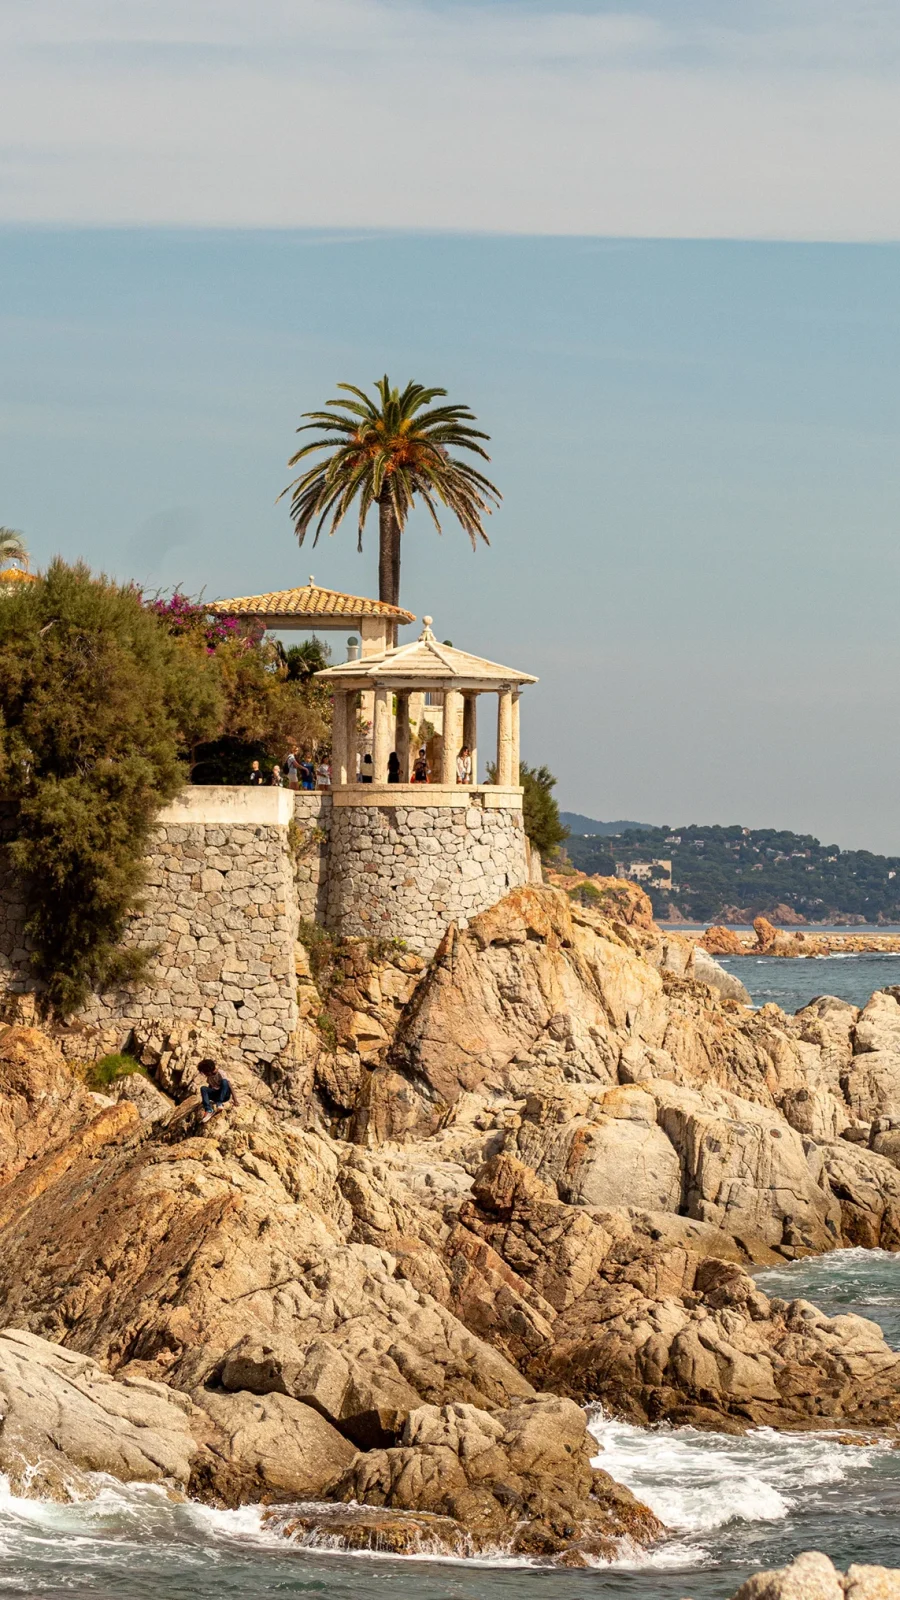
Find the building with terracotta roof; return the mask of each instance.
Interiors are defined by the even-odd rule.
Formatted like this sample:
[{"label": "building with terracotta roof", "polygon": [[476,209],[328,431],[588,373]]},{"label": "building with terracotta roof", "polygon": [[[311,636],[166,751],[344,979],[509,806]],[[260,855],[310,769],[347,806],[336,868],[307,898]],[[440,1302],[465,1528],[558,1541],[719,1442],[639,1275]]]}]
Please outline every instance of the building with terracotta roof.
[{"label": "building with terracotta roof", "polygon": [[257,595],[218,600],[206,607],[213,615],[231,616],[261,623],[265,628],[277,631],[339,631],[356,628],[360,636],[362,657],[374,655],[396,642],[396,629],[415,620],[414,614],[381,601],[347,594],[321,587],[310,577],[308,585]]},{"label": "building with terracotta roof", "polygon": [[33,583],[38,581],[38,575],[22,568],[10,567],[0,571],[0,591],[4,590],[13,591],[17,585],[24,583]]}]

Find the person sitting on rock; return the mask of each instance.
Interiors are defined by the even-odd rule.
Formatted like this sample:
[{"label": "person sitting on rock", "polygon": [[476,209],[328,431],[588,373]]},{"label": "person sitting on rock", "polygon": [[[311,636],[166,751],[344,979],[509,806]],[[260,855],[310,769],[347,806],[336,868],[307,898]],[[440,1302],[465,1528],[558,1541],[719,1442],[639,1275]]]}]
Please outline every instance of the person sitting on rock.
[{"label": "person sitting on rock", "polygon": [[203,1106],[202,1121],[206,1122],[214,1115],[230,1100],[235,1107],[238,1103],[237,1098],[227,1078],[220,1071],[215,1061],[208,1058],[199,1063],[198,1070],[206,1079],[206,1083],[202,1085],[200,1092]]}]

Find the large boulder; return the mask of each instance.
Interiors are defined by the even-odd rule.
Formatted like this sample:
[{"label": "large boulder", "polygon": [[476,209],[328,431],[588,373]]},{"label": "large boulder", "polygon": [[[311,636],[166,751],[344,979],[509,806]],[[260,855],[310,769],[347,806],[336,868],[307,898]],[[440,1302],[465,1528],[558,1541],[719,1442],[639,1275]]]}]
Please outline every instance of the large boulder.
[{"label": "large boulder", "polygon": [[589,1557],[612,1555],[623,1537],[643,1546],[657,1540],[664,1531],[652,1512],[590,1463],[596,1447],[588,1432],[583,1410],[565,1399],[547,1396],[492,1414],[464,1405],[419,1408],[408,1417],[400,1446],[358,1457],[334,1492],[337,1498],[382,1507],[429,1512],[449,1517],[466,1529],[474,1550],[500,1547],[522,1555],[549,1556],[565,1553],[567,1565]]},{"label": "large boulder", "polygon": [[208,1490],[216,1501],[233,1506],[266,1498],[305,1500],[325,1498],[356,1455],[354,1447],[314,1409],[282,1394],[222,1393],[207,1390],[198,1392],[197,1398],[216,1426],[218,1437],[206,1463],[195,1476],[194,1490]]},{"label": "large boulder", "polygon": [[859,1014],[854,1033],[854,1053],[875,1052],[900,1055],[900,1003],[895,989],[875,992]]},{"label": "large boulder", "polygon": [[89,1497],[93,1489],[88,1474],[107,1473],[123,1481],[164,1482],[186,1489],[199,1448],[201,1415],[185,1396],[140,1376],[117,1382],[89,1357],[67,1350],[20,1329],[8,1328],[0,1332],[0,1466],[16,1493],[60,1499]]},{"label": "large boulder", "polygon": [[737,976],[729,972],[716,961],[703,945],[698,944],[695,948],[690,974],[694,980],[713,988],[725,998],[737,1001],[746,1005],[751,1005],[751,997],[745,985]]},{"label": "large boulder", "polygon": [[754,1574],[737,1591],[732,1600],[900,1600],[900,1571],[872,1565],[851,1565],[846,1574],[837,1571],[826,1554],[812,1551],[801,1553],[788,1567]]},{"label": "large boulder", "polygon": [[678,1210],[682,1199],[682,1176],[680,1158],[657,1122],[657,1106],[652,1096],[636,1086],[618,1087],[600,1094],[569,1085],[552,1093],[529,1095],[514,1143],[515,1153],[544,1180],[553,1184],[561,1200],[597,1207],[635,1206],[647,1210]]},{"label": "large boulder", "polygon": [[812,1252],[835,1247],[841,1240],[839,1203],[821,1183],[822,1161],[819,1151],[806,1149],[802,1138],[778,1112],[721,1090],[706,1088],[702,1093],[657,1080],[646,1087],[657,1103],[659,1123],[681,1158],[684,1175],[684,1195],[688,1214],[738,1236],[744,1231],[772,1245]]}]

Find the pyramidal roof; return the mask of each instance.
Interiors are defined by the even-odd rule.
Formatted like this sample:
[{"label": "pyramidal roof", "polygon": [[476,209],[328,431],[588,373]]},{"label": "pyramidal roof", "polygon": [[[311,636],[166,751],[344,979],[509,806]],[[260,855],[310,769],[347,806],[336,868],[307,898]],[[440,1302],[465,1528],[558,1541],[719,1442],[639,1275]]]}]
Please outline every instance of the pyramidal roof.
[{"label": "pyramidal roof", "polygon": [[365,617],[383,618],[399,623],[407,623],[415,620],[414,614],[381,601],[351,595],[321,587],[311,577],[308,585],[259,595],[219,600],[208,605],[206,609],[213,614],[225,616],[250,616],[275,620],[280,617],[343,618],[348,624]]},{"label": "pyramidal roof", "polygon": [[438,642],[431,628],[432,618],[425,616],[422,635],[410,643],[325,669],[317,674],[317,678],[337,684],[344,680],[364,679],[376,682],[407,684],[414,681],[418,687],[426,688],[431,684],[438,686],[448,683],[461,687],[499,688],[505,684],[525,684],[539,681],[534,676]]}]

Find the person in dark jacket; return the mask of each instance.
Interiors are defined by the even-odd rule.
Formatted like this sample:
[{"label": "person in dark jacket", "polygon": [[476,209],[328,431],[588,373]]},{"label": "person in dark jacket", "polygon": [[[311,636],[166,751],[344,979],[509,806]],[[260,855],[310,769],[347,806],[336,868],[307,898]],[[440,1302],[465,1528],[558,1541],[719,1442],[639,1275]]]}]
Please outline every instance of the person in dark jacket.
[{"label": "person in dark jacket", "polygon": [[201,1087],[200,1093],[203,1106],[202,1121],[206,1122],[214,1115],[230,1100],[235,1107],[238,1103],[237,1098],[227,1078],[222,1074],[214,1060],[207,1058],[199,1063],[198,1069],[206,1081]]},{"label": "person in dark jacket", "polygon": [[389,756],[388,761],[388,773],[387,780],[389,784],[397,784],[401,782],[401,778],[400,761],[396,751],[392,751]]}]

